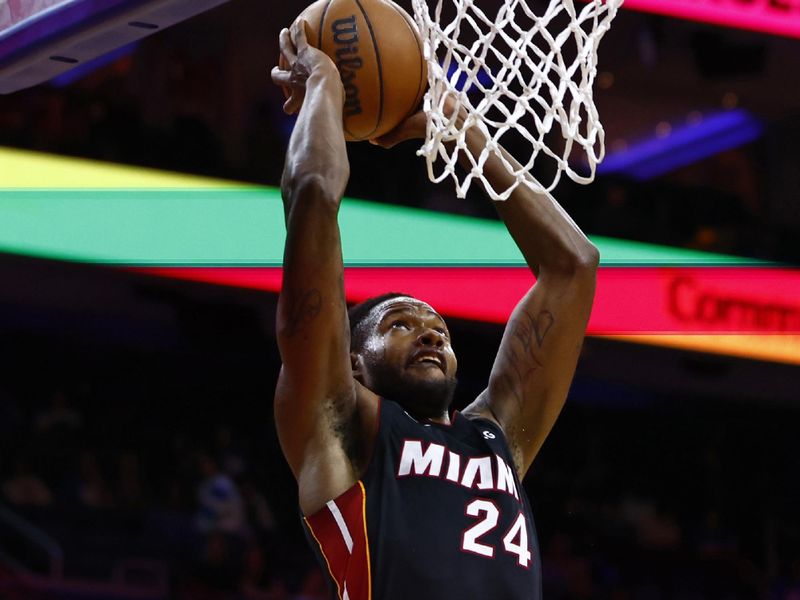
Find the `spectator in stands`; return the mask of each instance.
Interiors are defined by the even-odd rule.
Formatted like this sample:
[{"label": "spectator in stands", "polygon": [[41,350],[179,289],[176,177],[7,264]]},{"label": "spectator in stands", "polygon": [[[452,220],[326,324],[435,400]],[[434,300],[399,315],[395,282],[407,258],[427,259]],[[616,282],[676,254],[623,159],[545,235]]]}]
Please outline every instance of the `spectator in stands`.
[{"label": "spectator in stands", "polygon": [[241,490],[247,521],[252,532],[259,541],[268,541],[270,536],[275,531],[275,520],[273,512],[265,496],[261,493],[251,479],[246,479],[241,482]]},{"label": "spectator in stands", "polygon": [[33,420],[37,463],[43,466],[46,470],[43,475],[48,481],[55,482],[62,478],[72,468],[81,444],[81,435],[84,425],[84,419],[80,412],[72,407],[68,397],[61,388],[56,388],[48,399],[47,407],[36,414]]},{"label": "spectator in stands", "polygon": [[246,530],[246,524],[244,506],[240,493],[233,479],[221,471],[217,460],[207,452],[199,452],[197,462],[202,479],[198,487],[197,496],[198,505],[197,520],[197,527],[201,534],[221,533],[236,537],[244,537]]},{"label": "spectator in stands", "polygon": [[239,549],[235,547],[230,537],[218,532],[213,532],[206,537],[202,555],[200,563],[196,566],[195,577],[197,583],[210,590],[228,592],[234,592],[238,589],[242,567]]},{"label": "spectator in stands", "polygon": [[727,530],[723,525],[719,511],[712,509],[706,512],[704,521],[698,532],[696,542],[698,555],[706,559],[724,560],[728,559],[733,560],[739,555],[739,543],[735,535]]},{"label": "spectator in stands", "polygon": [[53,504],[53,495],[44,481],[37,475],[33,473],[24,459],[19,458],[14,461],[14,474],[0,485],[4,498],[10,503],[19,507],[47,507]]},{"label": "spectator in stands", "polygon": [[63,429],[73,431],[82,428],[83,424],[83,418],[80,413],[71,407],[68,398],[61,389],[56,389],[50,397],[48,407],[36,415],[34,424],[37,432],[41,434],[46,434]]},{"label": "spectator in stands", "polygon": [[301,588],[295,598],[295,600],[326,600],[329,596],[327,585],[322,573],[319,568],[315,566],[307,572],[302,584]]},{"label": "spectator in stands", "polygon": [[138,455],[132,452],[125,452],[120,456],[118,461],[119,469],[117,475],[116,488],[115,490],[118,503],[121,507],[131,510],[141,509],[146,506],[147,497],[141,477],[140,463]]},{"label": "spectator in stands", "polygon": [[671,515],[659,510],[652,500],[629,494],[625,496],[620,506],[620,515],[624,522],[631,526],[635,534],[637,543],[643,548],[654,550],[678,550],[682,540],[682,534],[676,519]]},{"label": "spectator in stands", "polygon": [[247,463],[241,450],[235,443],[230,426],[224,425],[220,425],[216,430],[214,434],[215,450],[215,454],[221,470],[232,478],[239,478],[247,471]]},{"label": "spectator in stands", "polygon": [[104,509],[114,507],[115,502],[110,488],[100,468],[96,455],[88,450],[81,454],[79,461],[79,472],[74,492],[80,505],[86,508],[95,509]]},{"label": "spectator in stands", "polygon": [[274,596],[268,588],[269,582],[266,571],[265,557],[263,552],[258,544],[251,543],[244,553],[243,568],[240,584],[240,592],[245,600],[273,600]]}]

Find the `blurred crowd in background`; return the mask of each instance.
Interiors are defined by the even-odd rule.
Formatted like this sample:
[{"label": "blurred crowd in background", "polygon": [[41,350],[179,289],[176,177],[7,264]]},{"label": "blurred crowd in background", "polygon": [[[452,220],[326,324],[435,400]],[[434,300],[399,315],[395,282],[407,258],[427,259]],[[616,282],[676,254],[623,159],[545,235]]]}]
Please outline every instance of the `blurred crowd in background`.
[{"label": "blurred crowd in background", "polygon": [[[0,503],[36,525],[63,547],[65,577],[107,581],[121,565],[138,565],[136,584],[162,579],[174,599],[327,599],[325,583],[302,534],[294,484],[274,438],[270,397],[277,367],[262,353],[255,353],[259,360],[207,369],[215,357],[169,358],[118,350],[97,355],[90,347],[48,344],[49,352],[37,344],[19,348],[0,396]],[[526,481],[540,535],[546,598],[553,600],[604,598],[615,600],[797,598],[800,593],[800,534],[795,513],[800,502],[798,437],[788,412],[774,407],[734,406],[689,398],[651,396],[635,407],[598,404],[579,391],[583,384],[579,371],[578,389]],[[29,598],[20,581],[0,574],[0,597]],[[29,567],[43,568],[41,554],[20,539],[17,556],[27,557]],[[473,390],[461,389],[458,402],[464,402]],[[263,358],[268,372],[253,366]]]}]

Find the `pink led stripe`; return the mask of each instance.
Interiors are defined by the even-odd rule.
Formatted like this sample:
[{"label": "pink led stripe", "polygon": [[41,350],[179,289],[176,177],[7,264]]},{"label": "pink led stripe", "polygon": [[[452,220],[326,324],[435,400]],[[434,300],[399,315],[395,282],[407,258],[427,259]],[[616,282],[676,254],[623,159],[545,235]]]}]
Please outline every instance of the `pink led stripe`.
[{"label": "pink led stripe", "polygon": [[[645,334],[800,334],[800,270],[776,268],[627,268],[605,267],[599,270],[596,298],[588,331],[598,335]],[[346,291],[348,300],[355,302],[388,291],[400,291],[420,297],[448,316],[504,323],[517,302],[535,280],[526,268],[405,268],[346,268]],[[159,275],[262,290],[279,291],[281,283],[281,270],[277,268],[145,268],[136,270]]]},{"label": "pink led stripe", "polygon": [[636,10],[721,25],[770,33],[785,36],[800,38],[800,2],[795,0],[625,0],[623,7]]}]

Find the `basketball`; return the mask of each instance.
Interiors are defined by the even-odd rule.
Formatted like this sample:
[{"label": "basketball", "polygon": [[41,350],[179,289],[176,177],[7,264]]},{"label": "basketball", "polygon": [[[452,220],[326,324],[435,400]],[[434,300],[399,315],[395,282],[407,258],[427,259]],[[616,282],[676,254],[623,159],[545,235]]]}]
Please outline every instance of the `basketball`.
[{"label": "basketball", "polygon": [[309,43],[325,52],[333,60],[340,72],[346,96],[343,114],[345,136],[348,141],[361,141],[380,137],[395,128],[416,110],[427,87],[427,65],[423,56],[421,41],[414,21],[402,8],[389,0],[319,0],[307,8],[298,18],[307,21],[306,33]]}]

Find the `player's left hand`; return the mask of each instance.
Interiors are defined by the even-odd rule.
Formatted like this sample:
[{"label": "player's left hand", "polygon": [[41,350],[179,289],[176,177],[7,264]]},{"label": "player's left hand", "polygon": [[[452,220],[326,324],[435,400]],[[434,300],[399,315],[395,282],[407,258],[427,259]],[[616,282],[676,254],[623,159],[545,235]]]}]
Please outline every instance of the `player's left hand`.
[{"label": "player's left hand", "polygon": [[387,149],[391,148],[400,143],[412,139],[423,139],[426,135],[427,119],[424,111],[419,111],[409,117],[397,127],[391,131],[380,137],[369,140],[371,144],[380,146]]},{"label": "player's left hand", "polygon": [[[427,120],[427,116],[424,111],[420,111],[410,116],[396,128],[381,137],[369,140],[372,144],[380,146],[388,149],[404,141],[412,139],[424,139],[426,136]],[[458,105],[453,98],[449,97],[445,99],[445,114],[450,118],[458,109],[458,114],[457,118],[463,122],[467,114],[465,108]]]}]

